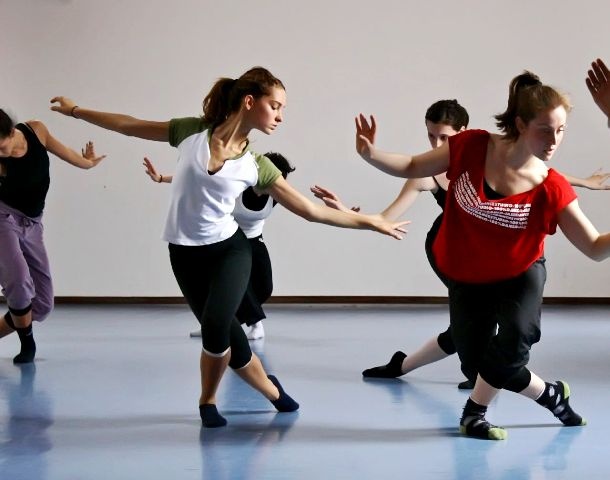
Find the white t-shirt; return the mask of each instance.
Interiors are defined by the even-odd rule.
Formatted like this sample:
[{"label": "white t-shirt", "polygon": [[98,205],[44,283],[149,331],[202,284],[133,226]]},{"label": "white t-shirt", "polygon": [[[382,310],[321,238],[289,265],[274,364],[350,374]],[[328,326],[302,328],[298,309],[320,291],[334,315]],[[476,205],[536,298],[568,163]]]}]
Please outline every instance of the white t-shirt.
[{"label": "white t-shirt", "polygon": [[220,242],[232,236],[239,227],[232,214],[236,199],[247,187],[254,186],[259,190],[265,190],[282,174],[268,158],[246,149],[238,156],[227,160],[219,171],[213,174],[208,173],[208,163],[210,159],[209,139],[210,133],[208,126],[201,118],[190,117],[170,120],[169,143],[178,148],[179,154],[177,167],[172,181],[170,204],[163,237],[164,240],[176,245],[204,245]]},{"label": "white t-shirt", "polygon": [[254,238],[262,234],[265,220],[272,212],[274,205],[274,201],[272,197],[269,197],[264,207],[260,210],[254,210],[248,209],[243,203],[243,191],[238,198],[233,213],[235,219],[247,238]]}]

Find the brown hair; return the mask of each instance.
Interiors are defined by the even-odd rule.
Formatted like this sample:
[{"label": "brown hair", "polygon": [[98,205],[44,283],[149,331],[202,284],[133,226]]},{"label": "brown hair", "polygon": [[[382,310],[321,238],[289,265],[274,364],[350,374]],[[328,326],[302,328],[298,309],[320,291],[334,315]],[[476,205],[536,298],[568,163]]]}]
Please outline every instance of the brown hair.
[{"label": "brown hair", "polygon": [[519,117],[526,125],[542,111],[563,106],[568,113],[572,108],[568,97],[554,88],[550,86],[542,84],[538,76],[529,71],[525,71],[512,80],[509,89],[509,95],[507,109],[502,113],[495,116],[497,126],[503,133],[505,139],[513,141],[517,140],[519,136],[519,132],[516,125],[516,118]]},{"label": "brown hair", "polygon": [[453,99],[451,100],[440,100],[431,105],[427,110],[425,116],[425,120],[438,124],[448,125],[456,131],[459,131],[463,128],[467,128],[469,121],[469,116],[466,109],[459,104],[457,100]]},{"label": "brown hair", "polygon": [[247,95],[251,95],[256,99],[265,95],[269,95],[273,87],[279,87],[285,90],[283,83],[266,69],[262,67],[254,67],[241,75],[238,79],[222,78],[217,80],[203,101],[203,119],[213,126],[220,125],[230,114],[239,110],[242,99]]}]

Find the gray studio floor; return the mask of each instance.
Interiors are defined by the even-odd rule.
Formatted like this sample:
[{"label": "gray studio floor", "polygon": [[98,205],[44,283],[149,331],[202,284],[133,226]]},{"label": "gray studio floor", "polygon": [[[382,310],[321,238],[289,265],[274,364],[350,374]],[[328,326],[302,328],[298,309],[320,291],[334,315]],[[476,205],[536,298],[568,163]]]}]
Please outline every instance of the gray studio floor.
[{"label": "gray studio floor", "polygon": [[610,307],[545,307],[542,342],[534,348],[530,368],[549,380],[566,379],[571,383],[573,406],[589,420],[587,427],[562,428],[549,412],[532,402],[505,391],[490,408],[489,419],[509,429],[509,439],[500,443],[459,437],[456,427],[467,393],[456,390],[456,383],[462,379],[454,357],[395,380],[362,381],[361,369],[384,362],[395,349],[411,350],[447,325],[446,306],[361,307],[345,306],[270,306],[265,324],[267,338],[251,343],[268,369],[280,378],[288,392],[302,404],[300,412],[277,414],[268,401],[254,393],[230,371],[222,382],[218,407],[230,423],[222,429],[201,429],[197,409],[199,340],[187,336],[196,324],[184,306],[58,306],[50,319],[36,329],[39,352],[34,368],[17,368],[11,363],[19,341],[13,336],[0,340],[0,480],[177,479],[502,479],[511,480],[610,479],[610,347]]}]

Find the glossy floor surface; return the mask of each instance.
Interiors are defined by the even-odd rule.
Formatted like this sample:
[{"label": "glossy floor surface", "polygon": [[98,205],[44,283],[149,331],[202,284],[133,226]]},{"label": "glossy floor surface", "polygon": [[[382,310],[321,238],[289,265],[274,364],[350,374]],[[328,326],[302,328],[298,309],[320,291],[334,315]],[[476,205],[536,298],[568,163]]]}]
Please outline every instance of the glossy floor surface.
[{"label": "glossy floor surface", "polygon": [[219,408],[230,424],[220,429],[201,429],[198,414],[200,340],[187,337],[197,324],[184,306],[58,306],[50,319],[35,328],[39,354],[34,365],[18,368],[11,363],[19,345],[15,334],[0,340],[0,480],[177,479],[507,479],[610,479],[610,307],[544,307],[542,341],[533,350],[530,368],[548,380],[567,379],[571,385],[573,407],[589,419],[587,427],[563,428],[546,409],[513,393],[503,392],[489,408],[488,419],[509,429],[507,441],[494,442],[464,438],[457,433],[457,423],[468,394],[455,386],[462,379],[455,356],[397,379],[364,381],[361,369],[386,362],[398,348],[408,353],[447,325],[446,306],[361,307],[355,306],[269,306],[265,340],[250,342],[270,373],[275,373],[302,408],[297,413],[276,413],[271,404],[228,371],[220,387]]}]

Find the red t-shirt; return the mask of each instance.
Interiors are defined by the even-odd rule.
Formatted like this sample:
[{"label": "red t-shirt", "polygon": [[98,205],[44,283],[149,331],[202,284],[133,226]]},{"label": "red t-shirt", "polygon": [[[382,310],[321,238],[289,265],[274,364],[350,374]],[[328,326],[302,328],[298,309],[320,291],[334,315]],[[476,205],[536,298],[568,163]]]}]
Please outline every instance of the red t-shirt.
[{"label": "red t-shirt", "polygon": [[452,280],[469,283],[487,283],[513,278],[524,272],[543,254],[545,237],[556,232],[558,213],[576,198],[576,194],[566,179],[553,169],[549,169],[547,178],[532,190],[496,200],[489,200],[484,193],[484,177],[485,161],[490,134],[483,130],[469,130],[449,138],[450,164],[447,174],[450,182],[442,224],[433,246],[433,252],[439,269]]}]

